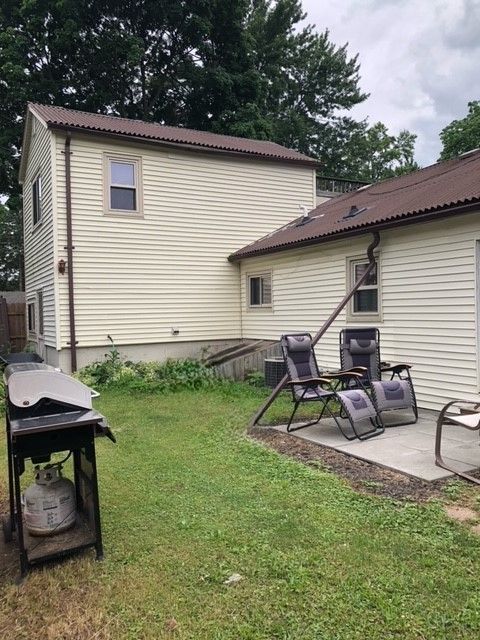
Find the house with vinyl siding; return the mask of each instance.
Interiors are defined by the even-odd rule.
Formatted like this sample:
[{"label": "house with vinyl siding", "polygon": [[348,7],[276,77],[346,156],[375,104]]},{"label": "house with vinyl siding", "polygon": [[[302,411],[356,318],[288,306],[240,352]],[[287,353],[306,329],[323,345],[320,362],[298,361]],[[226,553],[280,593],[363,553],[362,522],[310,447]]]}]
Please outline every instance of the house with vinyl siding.
[{"label": "house with vinyl siding", "polygon": [[[438,409],[451,398],[477,399],[480,388],[479,354],[480,192],[480,154],[478,150],[404,176],[381,182],[320,204],[306,220],[298,219],[232,254],[229,259],[240,266],[242,325],[243,335],[263,339],[277,339],[283,332],[304,330],[315,333],[367,267],[366,249],[372,238],[371,231],[379,232],[380,242],[376,250],[376,271],[355,295],[318,344],[316,350],[319,366],[326,369],[339,367],[339,332],[345,326],[376,326],[380,329],[382,361],[413,364],[412,375],[419,404],[422,408]],[[249,306],[251,278],[261,274],[268,279],[272,302],[258,308]]]},{"label": "house with vinyl siding", "polygon": [[40,105],[28,105],[20,172],[24,198],[25,281],[30,339],[47,362],[68,371],[75,368],[102,357],[110,347],[109,336],[129,359],[149,360],[200,355],[204,349],[227,345],[242,338],[239,267],[226,259],[235,250],[293,219],[301,206],[311,210],[316,204],[315,174],[317,162],[297,152],[269,142],[249,140]]},{"label": "house with vinyl siding", "polygon": [[26,290],[30,337],[47,361],[68,371],[99,358],[108,350],[111,335],[122,354],[137,360],[156,360],[168,357],[199,356],[206,348],[214,350],[246,340],[277,340],[284,331],[317,330],[363,271],[372,230],[380,233],[376,271],[354,297],[316,348],[320,366],[337,368],[339,364],[338,332],[349,325],[379,326],[383,361],[410,362],[420,407],[439,408],[450,397],[475,397],[479,390],[478,325],[478,284],[480,228],[480,151],[318,203],[315,194],[315,160],[268,142],[241,139],[40,105],[29,105],[20,175],[24,190]]}]

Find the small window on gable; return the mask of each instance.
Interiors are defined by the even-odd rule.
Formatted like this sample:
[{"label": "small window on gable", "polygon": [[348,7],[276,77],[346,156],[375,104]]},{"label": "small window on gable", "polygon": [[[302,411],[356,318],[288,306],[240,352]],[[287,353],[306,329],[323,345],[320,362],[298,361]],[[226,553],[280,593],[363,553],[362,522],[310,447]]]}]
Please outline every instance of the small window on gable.
[{"label": "small window on gable", "polygon": [[[350,316],[353,318],[361,318],[370,317],[379,318],[381,310],[379,279],[379,265],[377,261],[373,269],[369,274],[366,279],[354,294],[350,302]],[[352,287],[363,277],[369,265],[368,261],[353,259],[349,261],[349,286]]]},{"label": "small window on gable", "polygon": [[272,307],[272,278],[271,273],[262,273],[248,276],[248,307]]},{"label": "small window on gable", "polygon": [[35,310],[35,303],[36,302],[32,301],[27,303],[27,324],[28,332],[31,333],[36,333]]},{"label": "small window on gable", "polygon": [[32,182],[32,220],[33,226],[37,225],[41,221],[42,217],[42,185],[41,176],[39,176]]},{"label": "small window on gable", "polygon": [[109,212],[140,213],[140,160],[138,159],[108,156],[107,159],[106,175],[107,183],[107,208]]}]

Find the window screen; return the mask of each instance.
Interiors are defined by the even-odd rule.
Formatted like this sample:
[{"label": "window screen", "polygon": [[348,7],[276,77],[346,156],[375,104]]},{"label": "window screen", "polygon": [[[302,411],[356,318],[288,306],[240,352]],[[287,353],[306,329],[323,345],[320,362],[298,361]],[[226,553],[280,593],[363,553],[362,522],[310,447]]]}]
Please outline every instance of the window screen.
[{"label": "window screen", "polygon": [[[360,287],[353,296],[352,309],[353,314],[378,314],[379,310],[378,275],[378,265],[377,263]],[[359,261],[351,261],[351,287],[365,274],[368,267],[369,262]]]},{"label": "window screen", "polygon": [[272,289],[271,274],[259,274],[261,275],[250,276],[248,277],[249,285],[249,306],[252,307],[271,306],[272,300]]},{"label": "window screen", "polygon": [[138,168],[137,163],[133,162],[130,163],[117,160],[109,160],[110,198],[110,208],[114,210],[133,211],[137,211],[137,174]]}]

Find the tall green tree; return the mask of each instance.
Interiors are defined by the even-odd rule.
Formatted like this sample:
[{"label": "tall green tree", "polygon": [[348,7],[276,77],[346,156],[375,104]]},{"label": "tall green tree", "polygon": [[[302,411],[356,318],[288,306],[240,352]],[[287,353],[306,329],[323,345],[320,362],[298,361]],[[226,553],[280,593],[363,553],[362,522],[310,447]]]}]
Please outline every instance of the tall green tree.
[{"label": "tall green tree", "polygon": [[278,143],[321,157],[322,153],[322,132],[325,127],[343,124],[335,115],[340,110],[348,110],[368,97],[359,89],[359,66],[357,56],[349,57],[346,46],[337,46],[330,41],[328,29],[318,34],[310,24],[301,28],[298,24],[306,18],[300,0],[252,0],[246,29],[250,39],[251,56],[261,80],[259,102],[262,112],[269,119],[271,136]]},{"label": "tall green tree", "polygon": [[440,136],[443,146],[440,159],[445,160],[476,148],[480,148],[480,101],[473,101],[468,103],[468,114],[462,119],[454,120],[441,131]]},{"label": "tall green tree", "polygon": [[23,253],[19,250],[22,245],[22,232],[21,207],[14,197],[9,200],[10,206],[0,204],[0,290],[8,291],[18,289],[22,279],[23,265]]}]

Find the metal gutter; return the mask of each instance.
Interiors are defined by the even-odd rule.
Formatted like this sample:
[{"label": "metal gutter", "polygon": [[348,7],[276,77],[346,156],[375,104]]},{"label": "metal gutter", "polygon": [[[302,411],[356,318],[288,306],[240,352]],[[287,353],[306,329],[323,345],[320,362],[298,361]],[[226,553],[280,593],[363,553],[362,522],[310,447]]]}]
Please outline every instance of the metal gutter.
[{"label": "metal gutter", "polygon": [[66,198],[66,220],[67,242],[66,248],[67,252],[67,267],[68,289],[69,314],[70,336],[70,346],[71,368],[72,373],[77,370],[76,334],[75,317],[74,292],[73,269],[73,252],[74,248],[73,243],[72,216],[71,179],[71,134],[67,133],[64,150],[65,158],[65,176]]}]

